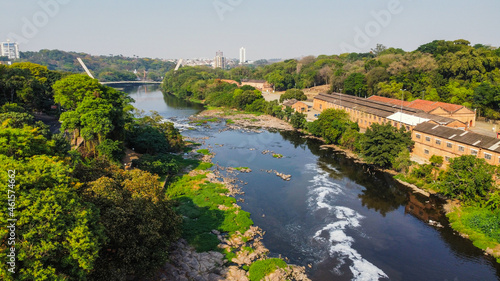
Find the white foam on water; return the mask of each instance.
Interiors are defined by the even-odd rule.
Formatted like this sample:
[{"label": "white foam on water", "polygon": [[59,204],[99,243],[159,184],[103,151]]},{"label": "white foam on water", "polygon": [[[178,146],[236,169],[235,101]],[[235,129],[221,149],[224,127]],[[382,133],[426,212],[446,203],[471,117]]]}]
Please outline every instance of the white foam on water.
[{"label": "white foam on water", "polygon": [[197,127],[188,124],[188,119],[186,118],[184,119],[178,119],[174,120],[168,119],[163,119],[164,122],[169,122],[173,123],[175,128],[182,132],[187,130],[196,128]]},{"label": "white foam on water", "polygon": [[[354,238],[347,235],[346,229],[361,228],[361,221],[364,217],[352,209],[334,204],[337,196],[343,194],[341,186],[331,181],[327,173],[313,164],[308,164],[305,169],[317,173],[311,181],[309,188],[309,207],[315,212],[321,209],[327,209],[332,221],[325,226],[315,232],[313,239],[323,243],[330,245],[329,252],[330,256],[334,256],[338,259],[338,263],[336,267],[332,269],[336,274],[341,275],[341,267],[345,264],[347,259],[351,261],[350,270],[353,275],[353,280],[358,281],[373,281],[388,277],[383,271],[362,257],[352,246],[354,242]],[[326,239],[324,234],[328,234]]]}]

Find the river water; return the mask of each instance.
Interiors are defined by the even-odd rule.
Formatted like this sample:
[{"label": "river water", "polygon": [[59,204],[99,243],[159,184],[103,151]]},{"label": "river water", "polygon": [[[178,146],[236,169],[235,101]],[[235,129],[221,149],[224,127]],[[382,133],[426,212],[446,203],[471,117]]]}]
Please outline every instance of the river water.
[{"label": "river water", "polygon": [[[154,86],[136,86],[123,89],[136,101],[134,106],[145,111],[154,110],[173,122],[189,137],[208,137],[203,147],[215,152],[214,163],[228,167],[249,167],[253,172],[238,174],[244,194],[239,197],[245,201],[239,203],[245,211],[249,211],[255,224],[266,232],[263,242],[271,252],[270,256],[288,257],[290,263],[306,266],[308,275],[311,279],[320,281],[343,280],[500,280],[500,266],[493,258],[486,256],[469,241],[455,234],[448,226],[448,222],[441,210],[441,204],[437,198],[427,198],[413,193],[386,174],[372,171],[367,166],[356,163],[340,152],[321,148],[322,143],[291,132],[236,130],[224,130],[224,121],[186,130],[188,117],[199,112],[202,108],[170,96],[165,96]],[[269,170],[292,175],[291,181],[284,181]],[[280,160],[262,151],[270,151],[284,155]]]}]

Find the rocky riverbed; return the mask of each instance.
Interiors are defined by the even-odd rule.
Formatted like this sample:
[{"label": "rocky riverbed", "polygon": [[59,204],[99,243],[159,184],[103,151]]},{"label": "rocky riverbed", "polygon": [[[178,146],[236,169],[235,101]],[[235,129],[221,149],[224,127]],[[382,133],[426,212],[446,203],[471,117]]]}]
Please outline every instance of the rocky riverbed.
[{"label": "rocky riverbed", "polygon": [[217,109],[213,110],[206,110],[199,113],[196,117],[201,118],[215,117],[220,118],[227,120],[231,120],[230,124],[228,124],[229,128],[249,128],[247,127],[256,128],[271,129],[286,130],[290,131],[294,129],[290,124],[283,120],[265,114],[261,115],[246,114],[234,110],[224,109]]},{"label": "rocky riverbed", "polygon": [[[218,246],[221,250],[230,249],[237,254],[229,262],[221,252],[213,251],[199,253],[183,239],[171,246],[169,263],[165,264],[152,280],[171,281],[175,280],[184,281],[192,280],[201,281],[217,281],[221,280],[236,281],[249,281],[248,268],[255,261],[267,259],[268,250],[262,242],[264,233],[258,226],[252,226],[244,233],[237,232],[230,236],[226,233],[222,233],[216,230],[212,230],[213,234],[217,236],[220,242]],[[207,178],[210,182],[222,184],[228,189],[227,196],[233,196],[243,193],[237,184],[242,183],[233,176],[241,172],[252,172],[248,168],[239,169],[224,167],[215,164],[214,168],[207,174]],[[277,269],[272,273],[266,276],[264,280],[275,281],[287,280],[304,281],[310,280],[305,273],[305,267],[290,265],[283,269]],[[200,155],[193,150],[184,157],[191,158],[196,158],[204,162],[211,162],[214,154]],[[193,176],[203,171],[193,170],[188,173]],[[189,139],[203,144],[205,139]],[[235,207],[241,208],[237,204]]]}]

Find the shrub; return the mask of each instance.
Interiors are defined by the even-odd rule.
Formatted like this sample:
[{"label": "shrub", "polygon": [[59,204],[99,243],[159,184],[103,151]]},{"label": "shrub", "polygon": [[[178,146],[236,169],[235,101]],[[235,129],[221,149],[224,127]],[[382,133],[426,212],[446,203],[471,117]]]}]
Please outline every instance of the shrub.
[{"label": "shrub", "polygon": [[114,141],[110,139],[107,139],[97,146],[97,150],[100,156],[102,156],[107,157],[107,158],[116,162],[120,162],[121,160],[125,155],[123,147],[123,143],[120,141]]},{"label": "shrub", "polygon": [[264,277],[274,272],[276,269],[281,268],[286,268],[287,266],[286,262],[278,258],[271,258],[273,259],[260,260],[253,263],[252,264],[249,269],[249,279],[252,281],[259,281],[264,279]]},{"label": "shrub", "polygon": [[469,155],[464,155],[462,156],[451,159],[448,169],[437,186],[444,194],[452,197],[453,198],[458,198],[464,201],[481,201],[493,187],[493,175],[495,168],[494,166],[488,164],[484,159]]},{"label": "shrub", "polygon": [[382,125],[375,123],[366,130],[362,146],[363,151],[362,152],[366,161],[377,165],[383,168],[387,168],[392,166],[392,163],[399,153],[407,149],[413,145],[413,141],[411,139],[411,135],[402,128],[399,130],[389,124]]},{"label": "shrub", "polygon": [[160,175],[173,175],[178,173],[180,168],[179,169],[180,164],[176,160],[175,158],[170,155],[166,154],[160,154],[156,155],[144,154],[139,159],[133,160],[132,165],[142,170],[148,171]]},{"label": "shrub", "polygon": [[288,99],[295,99],[300,101],[307,100],[307,96],[304,93],[304,92],[298,89],[287,89],[285,93],[280,96],[280,103]]}]

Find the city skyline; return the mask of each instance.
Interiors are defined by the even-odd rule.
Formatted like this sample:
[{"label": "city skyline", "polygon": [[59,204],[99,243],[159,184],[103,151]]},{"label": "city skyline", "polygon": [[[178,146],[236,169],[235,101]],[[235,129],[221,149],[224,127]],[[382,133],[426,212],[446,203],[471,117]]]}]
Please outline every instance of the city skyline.
[{"label": "city skyline", "polygon": [[0,32],[0,41],[10,40],[19,43],[20,51],[37,51],[41,49],[57,49],[65,51],[83,52],[95,55],[123,55],[169,59],[213,57],[214,50],[224,50],[227,58],[238,58],[241,45],[252,52],[248,60],[280,58],[286,59],[310,55],[330,55],[348,52],[368,52],[378,44],[410,51],[423,44],[436,40],[448,40],[465,39],[474,44],[480,43],[500,47],[500,39],[495,28],[500,24],[496,12],[500,10],[500,1],[488,0],[473,3],[465,0],[435,2],[431,1],[389,0],[380,1],[358,0],[349,2],[318,0],[308,2],[279,0],[268,2],[262,0],[248,1],[212,0],[194,4],[188,1],[158,3],[151,0],[144,1],[138,6],[136,2],[111,0],[92,3],[69,0],[39,0],[36,4],[19,1],[7,1],[0,12],[3,22]]}]

